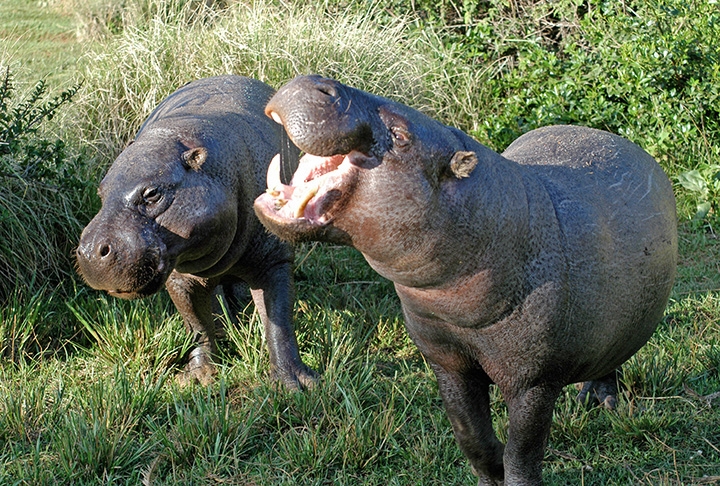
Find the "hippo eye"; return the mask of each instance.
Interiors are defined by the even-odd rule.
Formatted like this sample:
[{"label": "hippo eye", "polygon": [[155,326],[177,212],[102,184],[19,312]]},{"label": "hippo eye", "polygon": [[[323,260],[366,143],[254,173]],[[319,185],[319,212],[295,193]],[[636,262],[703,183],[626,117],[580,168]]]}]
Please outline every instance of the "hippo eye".
[{"label": "hippo eye", "polygon": [[403,128],[397,127],[392,127],[391,130],[393,137],[395,145],[402,147],[409,145],[411,136],[409,132]]},{"label": "hippo eye", "polygon": [[146,204],[150,204],[157,203],[161,199],[162,195],[157,187],[149,187],[144,190],[143,195],[143,199]]}]

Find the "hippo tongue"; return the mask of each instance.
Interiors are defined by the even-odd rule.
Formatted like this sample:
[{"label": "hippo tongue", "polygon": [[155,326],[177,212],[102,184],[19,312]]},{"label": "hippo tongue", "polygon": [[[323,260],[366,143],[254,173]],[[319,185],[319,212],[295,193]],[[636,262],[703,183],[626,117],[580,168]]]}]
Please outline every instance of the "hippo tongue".
[{"label": "hippo tongue", "polygon": [[315,198],[319,201],[331,189],[336,178],[334,174],[347,158],[343,155],[337,155],[329,157],[322,157],[306,154],[300,160],[299,165],[292,178],[290,185],[283,184],[281,176],[281,158],[278,154],[272,161],[269,168],[267,177],[268,191],[275,199],[276,207],[282,215],[288,218],[297,219],[308,216],[314,219],[323,216],[314,210],[311,215],[306,215],[305,210],[309,202]]}]

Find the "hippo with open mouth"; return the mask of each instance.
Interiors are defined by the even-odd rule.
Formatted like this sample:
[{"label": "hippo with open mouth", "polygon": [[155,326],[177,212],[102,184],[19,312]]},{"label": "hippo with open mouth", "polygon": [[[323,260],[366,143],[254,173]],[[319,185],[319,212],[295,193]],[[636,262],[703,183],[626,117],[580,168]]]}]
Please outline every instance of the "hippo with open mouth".
[{"label": "hippo with open mouth", "polygon": [[[280,183],[277,158],[269,167],[267,192],[256,199],[254,208],[264,226],[289,241],[322,240],[355,246],[378,273],[394,282],[402,307],[408,332],[435,372],[445,408],[459,445],[482,484],[541,484],[541,463],[550,430],[554,405],[564,385],[586,381],[581,397],[613,407],[616,393],[616,370],[649,339],[663,315],[674,280],[677,254],[676,208],[671,184],[659,165],[638,146],[622,138],[600,130],[574,126],[553,126],[532,131],[518,138],[501,156],[459,130],[442,124],[405,105],[317,76],[302,76],[282,87],[269,102],[265,112],[284,127],[295,144],[305,153],[290,184]],[[498,385],[509,412],[508,442],[504,446],[494,435],[490,412],[489,385]]]},{"label": "hippo with open mouth", "polygon": [[164,285],[197,344],[179,381],[209,384],[217,370],[211,358],[216,351],[215,329],[211,306],[215,288],[247,283],[263,324],[269,349],[272,376],[293,390],[310,386],[317,375],[301,361],[292,322],[294,297],[292,273],[294,252],[291,246],[265,231],[252,210],[254,199],[264,190],[267,167],[281,140],[281,129],[264,115],[263,108],[275,90],[260,81],[239,76],[217,76],[194,81],[174,92],[157,107],[141,127],[135,139],[115,160],[98,187],[103,207],[83,231],[76,253],[78,270],[89,285],[116,297],[133,299],[157,293]]}]

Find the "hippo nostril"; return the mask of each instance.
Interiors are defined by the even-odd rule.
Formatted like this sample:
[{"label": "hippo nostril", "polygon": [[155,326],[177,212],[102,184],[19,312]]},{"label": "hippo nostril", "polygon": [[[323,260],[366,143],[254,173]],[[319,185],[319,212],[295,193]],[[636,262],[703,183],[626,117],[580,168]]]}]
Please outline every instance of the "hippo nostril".
[{"label": "hippo nostril", "polygon": [[111,253],[111,249],[109,245],[108,244],[104,244],[99,247],[99,249],[98,253],[101,258],[105,258],[106,257]]},{"label": "hippo nostril", "polygon": [[325,82],[319,82],[317,86],[317,89],[322,93],[330,97],[336,97],[337,95],[337,91],[335,87]]}]

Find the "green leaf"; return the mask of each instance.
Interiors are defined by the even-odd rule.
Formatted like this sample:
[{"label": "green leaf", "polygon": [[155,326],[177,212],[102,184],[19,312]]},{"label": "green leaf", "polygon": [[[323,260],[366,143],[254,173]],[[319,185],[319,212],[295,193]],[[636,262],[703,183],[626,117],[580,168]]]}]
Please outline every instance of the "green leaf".
[{"label": "green leaf", "polygon": [[706,201],[698,204],[697,207],[696,213],[694,217],[695,220],[701,220],[705,219],[711,208],[711,203]]},{"label": "green leaf", "polygon": [[698,170],[692,170],[681,173],[678,177],[678,181],[682,186],[690,191],[699,193],[703,195],[707,194],[707,183]]}]

